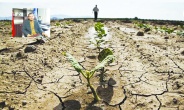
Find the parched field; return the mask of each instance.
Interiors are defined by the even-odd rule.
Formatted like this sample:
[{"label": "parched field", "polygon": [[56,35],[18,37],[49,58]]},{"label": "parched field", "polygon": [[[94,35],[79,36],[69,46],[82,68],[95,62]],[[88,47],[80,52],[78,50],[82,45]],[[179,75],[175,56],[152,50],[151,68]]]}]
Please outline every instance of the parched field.
[{"label": "parched field", "polygon": [[[158,31],[154,29],[148,30],[138,27],[133,23],[126,23],[119,20],[113,20],[103,21],[107,35],[104,43],[101,47],[106,48],[110,48],[114,53],[115,61],[105,67],[105,71],[104,81],[102,82],[100,78],[100,71],[96,72],[91,81],[101,100],[99,102],[95,102],[93,96],[89,87],[87,87],[87,82],[82,75],[77,72],[62,54],[62,52],[67,52],[74,56],[77,60],[85,69],[90,70],[98,64],[98,50],[91,42],[96,35],[94,27],[95,22],[91,20],[71,21],[64,20],[60,21],[55,21],[51,22],[51,37],[44,43],[37,42],[35,38],[10,38],[11,25],[1,28],[0,39],[0,109],[5,110],[184,110],[184,37],[173,33],[169,34],[165,32]],[[176,30],[184,30],[176,26],[167,24],[168,27],[172,27]],[[33,50],[27,50],[25,49],[31,45]],[[148,24],[159,27],[160,25],[152,23]],[[142,36],[136,33],[144,32]]]}]

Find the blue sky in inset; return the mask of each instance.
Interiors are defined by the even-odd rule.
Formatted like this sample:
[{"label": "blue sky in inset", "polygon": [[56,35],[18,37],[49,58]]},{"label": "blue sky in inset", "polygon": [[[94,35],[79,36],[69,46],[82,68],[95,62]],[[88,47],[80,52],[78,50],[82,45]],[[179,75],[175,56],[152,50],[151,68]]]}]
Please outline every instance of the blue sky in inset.
[{"label": "blue sky in inset", "polygon": [[104,18],[133,18],[135,17],[147,19],[155,19],[176,20],[183,20],[184,22],[184,0],[153,0],[155,1],[147,0],[38,0],[27,0],[0,0],[0,17],[4,17],[11,16],[12,12],[12,8],[19,8],[17,7],[24,8],[37,8],[35,7],[42,8],[50,8],[51,15],[67,15],[71,17],[93,17],[92,8],[97,4],[99,8],[99,17]]}]

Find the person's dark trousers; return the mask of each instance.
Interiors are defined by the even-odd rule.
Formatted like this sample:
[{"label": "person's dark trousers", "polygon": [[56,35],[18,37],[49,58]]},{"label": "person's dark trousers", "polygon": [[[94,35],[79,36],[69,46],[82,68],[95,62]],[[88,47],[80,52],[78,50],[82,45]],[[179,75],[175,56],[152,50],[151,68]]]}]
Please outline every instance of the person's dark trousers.
[{"label": "person's dark trousers", "polygon": [[97,20],[98,14],[98,12],[94,12],[95,20]]}]

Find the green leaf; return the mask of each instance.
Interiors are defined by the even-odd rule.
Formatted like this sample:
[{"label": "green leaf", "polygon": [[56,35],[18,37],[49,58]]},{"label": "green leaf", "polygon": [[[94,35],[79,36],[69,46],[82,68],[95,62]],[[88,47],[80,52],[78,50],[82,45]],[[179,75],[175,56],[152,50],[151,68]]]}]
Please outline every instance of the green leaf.
[{"label": "green leaf", "polygon": [[[70,62],[77,72],[82,73],[83,73],[84,69],[77,61],[73,56],[68,53],[66,53],[64,54],[69,62]],[[84,76],[86,76],[85,74]]]},{"label": "green leaf", "polygon": [[98,56],[98,60],[101,62],[102,61],[109,55],[113,55],[113,53],[109,48],[105,48],[107,49],[104,49],[100,52]]},{"label": "green leaf", "polygon": [[62,52],[63,55],[66,56],[66,52]]},{"label": "green leaf", "polygon": [[97,29],[99,28],[95,26],[95,31],[99,30]]},{"label": "green leaf", "polygon": [[100,39],[104,36],[100,33],[99,32],[98,36]]},{"label": "green leaf", "polygon": [[105,33],[105,30],[103,29],[102,28],[101,32],[104,36]]},{"label": "green leaf", "polygon": [[58,22],[57,21],[55,25],[57,26],[60,26],[60,23]]},{"label": "green leaf", "polygon": [[94,68],[90,71],[91,75],[90,73],[90,79],[92,77],[95,72],[96,71],[104,67],[108,64],[113,62],[115,58],[114,55],[108,55],[105,59]]}]

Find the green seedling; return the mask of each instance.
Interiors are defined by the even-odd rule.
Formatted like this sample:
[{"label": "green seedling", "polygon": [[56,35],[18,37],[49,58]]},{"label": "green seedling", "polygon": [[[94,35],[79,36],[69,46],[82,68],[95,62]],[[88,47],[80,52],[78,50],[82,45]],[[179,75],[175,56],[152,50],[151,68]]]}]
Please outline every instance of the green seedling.
[{"label": "green seedling", "polygon": [[105,41],[103,39],[99,39],[97,38],[96,37],[95,42],[91,41],[90,42],[96,46],[99,51],[100,51],[101,46],[100,48],[101,44]]},{"label": "green seedling", "polygon": [[160,30],[159,27],[155,26],[154,27],[155,31],[158,32]]},{"label": "green seedling", "polygon": [[96,67],[89,71],[90,70],[85,70],[77,61],[73,56],[68,53],[63,52],[62,54],[65,56],[79,74],[80,72],[85,79],[86,79],[88,84],[87,84],[90,88],[93,94],[94,98],[95,101],[99,101],[100,99],[95,90],[93,86],[90,81],[90,80],[93,76],[95,72],[102,68],[104,68],[107,64],[111,63],[114,59],[114,56],[112,55],[108,55],[103,61],[99,63]]},{"label": "green seedling", "polygon": [[98,21],[95,25],[95,31],[97,32],[97,36],[101,39],[105,36],[106,36],[106,34],[104,28],[104,24],[103,24],[99,22]]},{"label": "green seedling", "polygon": [[[99,62],[102,62],[107,56],[112,55],[113,55],[113,53],[109,48],[105,48],[107,49],[104,49],[99,53],[98,58]],[[104,82],[104,78],[105,68],[104,67],[99,70],[101,70],[100,73],[101,71],[100,78],[100,82]],[[110,63],[112,63],[111,61]]]},{"label": "green seedling", "polygon": [[183,36],[184,38],[184,31],[177,31],[176,35],[177,34],[179,36]]},{"label": "green seedling", "polygon": [[71,19],[70,21],[66,21],[61,24],[64,26],[64,27],[71,24],[72,23]]},{"label": "green seedling", "polygon": [[97,36],[95,38],[95,42],[90,42],[92,43],[96,46],[99,51],[100,51],[100,50],[101,46],[100,48],[101,44],[105,41],[103,39],[101,39],[107,35],[104,29],[104,24],[103,24],[99,22],[97,22],[94,27],[96,32],[97,32]]},{"label": "green seedling", "polygon": [[169,28],[165,26],[161,26],[163,27],[160,27],[160,31],[163,32],[165,32],[166,35],[166,33],[170,34],[174,32],[174,29],[173,28]]},{"label": "green seedling", "polygon": [[156,26],[153,27],[155,28],[153,29],[158,30],[158,27]]},{"label": "green seedling", "polygon": [[138,23],[140,22],[135,22],[134,25],[139,28],[145,28],[143,29],[149,28],[152,26],[148,24]]},{"label": "green seedling", "polygon": [[169,34],[170,34],[174,32],[174,29],[172,28],[166,28],[168,29],[164,31]]},{"label": "green seedling", "polygon": [[153,26],[149,25],[150,24],[145,24],[137,22],[136,23],[135,21],[134,26],[138,28],[142,28],[147,32],[151,30]]},{"label": "green seedling", "polygon": [[58,21],[57,23],[56,21],[55,26],[59,27],[60,26],[61,28],[61,25]]},{"label": "green seedling", "polygon": [[66,21],[65,24],[67,25],[69,25],[73,22],[71,21]]},{"label": "green seedling", "polygon": [[153,26],[148,24],[138,23],[140,22],[136,22],[134,23],[135,27],[139,28],[148,29],[152,29],[152,28],[156,30],[156,31],[160,31],[161,33],[165,33],[166,35],[166,33],[170,34],[174,32],[174,28],[169,28],[165,26],[159,27]]},{"label": "green seedling", "polygon": [[100,38],[104,36],[105,36],[104,24],[103,24],[99,22],[95,24],[95,30],[98,34],[98,38],[99,36]]}]

